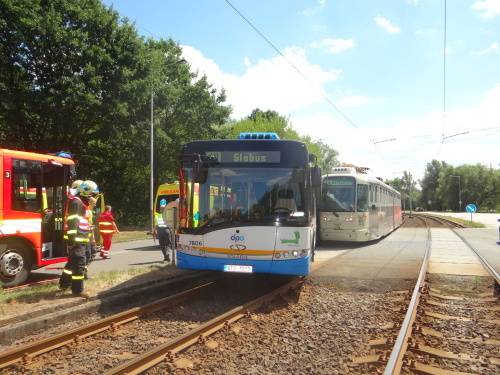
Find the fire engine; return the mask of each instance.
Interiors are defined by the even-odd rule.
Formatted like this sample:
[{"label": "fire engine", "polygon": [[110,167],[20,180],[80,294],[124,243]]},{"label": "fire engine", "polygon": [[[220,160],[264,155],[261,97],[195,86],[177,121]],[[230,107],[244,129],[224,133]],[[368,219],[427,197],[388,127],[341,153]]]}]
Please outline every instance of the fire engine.
[{"label": "fire engine", "polygon": [[0,149],[0,283],[4,286],[14,286],[26,282],[31,270],[52,264],[66,261],[66,247],[63,237],[63,231],[64,209],[67,197],[68,186],[72,177],[75,173],[75,164],[67,154],[61,153],[55,155]]}]

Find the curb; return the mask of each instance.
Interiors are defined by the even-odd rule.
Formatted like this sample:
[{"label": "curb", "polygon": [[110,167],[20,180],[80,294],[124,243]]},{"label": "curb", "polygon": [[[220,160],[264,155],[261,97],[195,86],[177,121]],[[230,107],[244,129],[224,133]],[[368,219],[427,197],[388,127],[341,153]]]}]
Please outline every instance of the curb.
[{"label": "curb", "polygon": [[170,289],[180,283],[185,284],[207,276],[208,272],[193,272],[186,275],[182,275],[172,276],[165,279],[151,281],[139,284],[132,287],[126,287],[108,292],[104,292],[91,298],[83,303],[81,299],[68,303],[42,309],[35,312],[27,313],[13,319],[17,322],[0,328],[0,344],[7,345],[11,343],[15,340],[35,331],[43,329],[62,323],[71,321],[84,314],[94,313],[138,297],[151,296],[166,287],[170,287]]}]

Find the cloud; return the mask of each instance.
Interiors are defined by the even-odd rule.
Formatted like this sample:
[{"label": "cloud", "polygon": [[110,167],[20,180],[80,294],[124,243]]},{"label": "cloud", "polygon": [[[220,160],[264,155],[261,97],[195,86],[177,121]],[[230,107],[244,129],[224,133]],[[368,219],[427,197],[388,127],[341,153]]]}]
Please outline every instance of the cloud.
[{"label": "cloud", "polygon": [[486,18],[495,18],[496,16],[500,16],[500,0],[482,0],[480,1],[476,1],[472,6],[473,9],[479,12],[481,17]]},{"label": "cloud", "polygon": [[498,54],[497,53],[499,52],[500,48],[500,46],[498,42],[493,42],[489,47],[482,50],[477,53],[481,55],[492,53]]},{"label": "cloud", "polygon": [[[442,144],[443,119],[442,112],[438,109],[415,116],[401,118],[389,125],[383,122],[368,124],[359,124],[361,128],[356,129],[342,121],[335,112],[321,112],[300,116],[290,115],[293,127],[303,134],[307,134],[316,139],[321,139],[338,151],[340,160],[358,165],[371,167],[377,175],[386,178],[395,178],[395,171],[410,170],[416,179],[422,177],[427,163],[434,158],[445,161],[453,165],[480,163],[497,167],[500,159],[500,112],[497,108],[500,101],[500,83],[497,83],[493,88],[479,96],[479,100],[476,104],[465,107],[448,108],[444,135],[450,135],[467,132],[467,134],[449,138]],[[372,139],[381,140],[396,138],[395,141],[380,143],[375,146],[369,141]],[[357,114],[351,110],[349,115],[355,119]]]},{"label": "cloud", "polygon": [[308,59],[304,49],[297,47],[290,47],[283,50],[284,56],[308,78],[309,82],[305,81],[281,56],[275,56],[269,59],[262,59],[247,67],[243,75],[236,75],[223,72],[219,66],[212,60],[193,47],[184,45],[182,55],[190,64],[193,70],[206,75],[209,82],[213,84],[216,89],[226,89],[228,103],[233,106],[233,118],[239,118],[249,115],[252,110],[258,107],[264,110],[269,109],[275,110],[282,114],[286,114],[310,106],[323,100],[324,91],[323,84],[334,81],[341,75],[341,70],[324,70],[320,66],[312,64]]},{"label": "cloud", "polygon": [[327,0],[317,0],[317,5],[309,8],[307,8],[299,12],[302,15],[307,17],[312,16],[322,10],[325,6],[327,2]]},{"label": "cloud", "polygon": [[377,99],[365,96],[346,96],[341,98],[340,98],[337,103],[340,107],[344,108],[351,107],[349,108],[359,107],[364,105]]},{"label": "cloud", "polygon": [[387,19],[381,16],[378,16],[374,18],[374,19],[378,26],[379,26],[389,33],[392,34],[396,33],[400,33],[400,28],[399,28],[395,26]]},{"label": "cloud", "polygon": [[310,46],[314,48],[319,48],[331,54],[336,54],[349,49],[354,48],[356,44],[353,39],[331,38],[325,38],[318,42],[313,42]]},{"label": "cloud", "polygon": [[252,63],[249,57],[245,57],[244,59],[244,63],[245,67],[249,68],[250,67],[252,66]]},{"label": "cloud", "polygon": [[419,2],[419,0],[407,0],[408,4],[418,6]]}]

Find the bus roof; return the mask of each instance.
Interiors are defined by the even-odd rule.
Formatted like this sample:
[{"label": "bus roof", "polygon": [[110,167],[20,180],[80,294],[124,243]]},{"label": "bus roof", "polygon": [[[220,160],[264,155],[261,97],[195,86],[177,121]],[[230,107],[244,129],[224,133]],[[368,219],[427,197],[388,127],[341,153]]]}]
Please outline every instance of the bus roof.
[{"label": "bus roof", "polygon": [[55,155],[45,154],[30,152],[15,150],[4,149],[0,149],[0,153],[4,156],[8,156],[21,159],[26,159],[39,161],[44,162],[48,162],[52,160],[61,164],[68,165],[74,165],[74,161],[72,159],[61,157]]}]

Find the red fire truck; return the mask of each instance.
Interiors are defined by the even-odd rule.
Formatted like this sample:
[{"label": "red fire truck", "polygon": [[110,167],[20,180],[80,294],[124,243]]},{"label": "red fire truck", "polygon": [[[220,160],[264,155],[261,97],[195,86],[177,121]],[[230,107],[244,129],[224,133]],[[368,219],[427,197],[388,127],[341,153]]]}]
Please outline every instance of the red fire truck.
[{"label": "red fire truck", "polygon": [[32,270],[51,264],[65,261],[66,248],[63,238],[63,228],[64,210],[70,178],[74,175],[75,167],[74,161],[67,157],[53,155],[0,149],[0,283],[4,286],[14,286],[25,282]]}]

